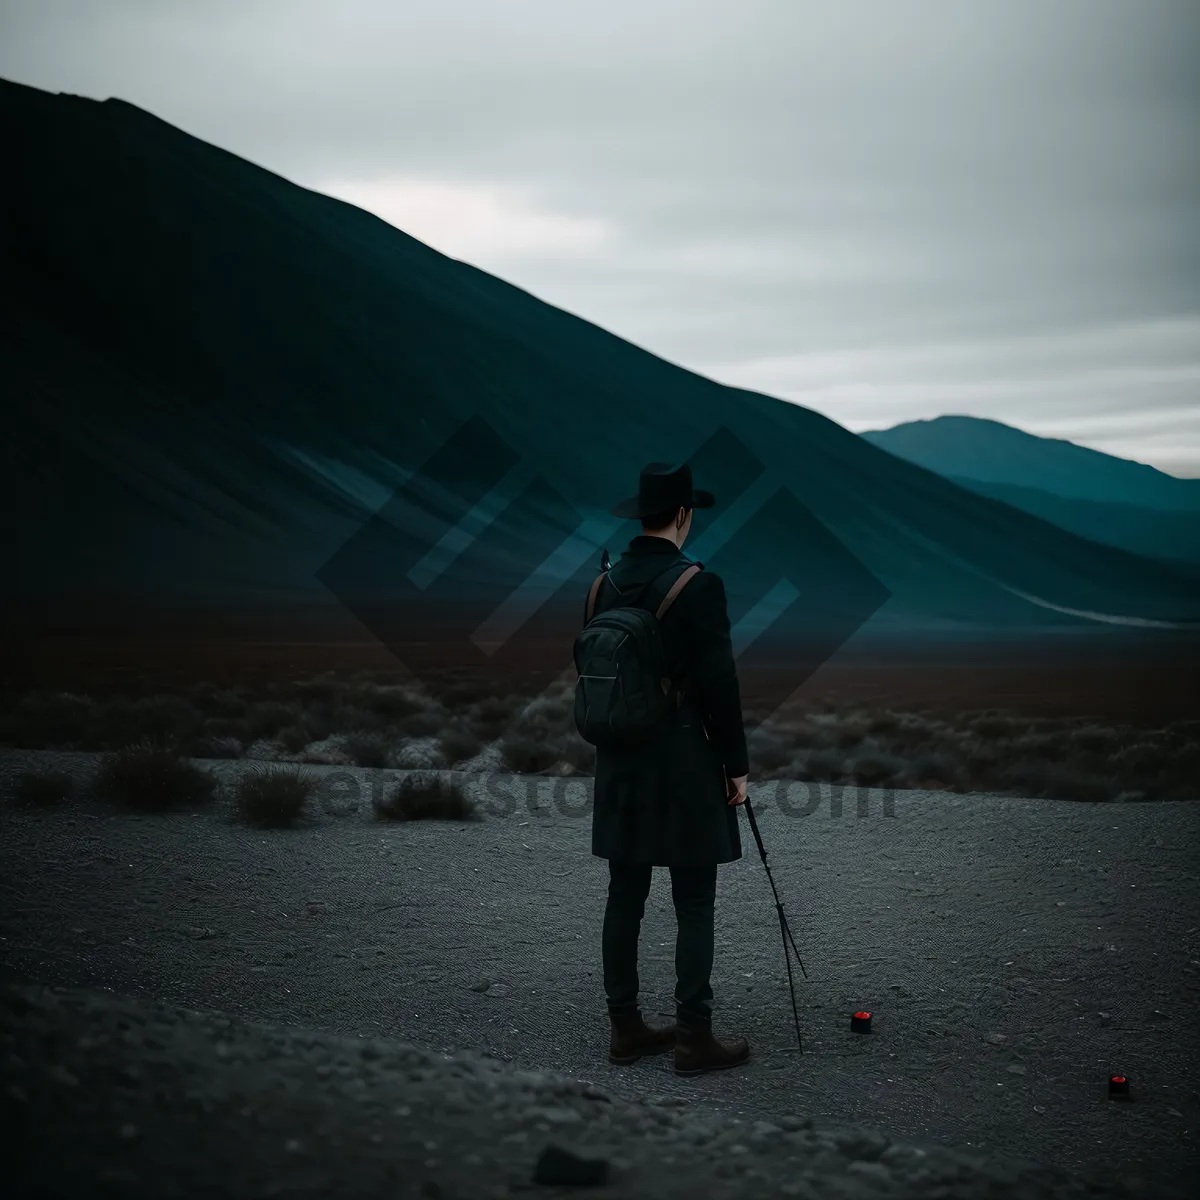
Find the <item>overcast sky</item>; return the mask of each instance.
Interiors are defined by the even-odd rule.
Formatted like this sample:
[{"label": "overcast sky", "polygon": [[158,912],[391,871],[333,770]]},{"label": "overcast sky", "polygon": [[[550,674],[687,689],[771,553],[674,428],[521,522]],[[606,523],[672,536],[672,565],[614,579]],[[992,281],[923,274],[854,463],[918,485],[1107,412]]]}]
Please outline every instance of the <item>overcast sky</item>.
[{"label": "overcast sky", "polygon": [[987,416],[1153,464],[1177,474],[1200,476],[1200,7],[1198,0],[284,0],[0,0],[0,76],[52,90],[123,98],[292,180],[364,206],[443,252],[471,262],[670,360],[718,380],[798,401],[858,431],[948,412]]}]

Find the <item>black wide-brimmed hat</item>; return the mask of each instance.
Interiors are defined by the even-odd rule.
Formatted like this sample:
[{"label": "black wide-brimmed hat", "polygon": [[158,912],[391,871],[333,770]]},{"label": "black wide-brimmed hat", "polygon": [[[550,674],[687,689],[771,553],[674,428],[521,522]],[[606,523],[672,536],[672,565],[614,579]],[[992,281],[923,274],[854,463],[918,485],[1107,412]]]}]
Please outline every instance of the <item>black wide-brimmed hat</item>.
[{"label": "black wide-brimmed hat", "polygon": [[644,467],[640,474],[638,494],[621,501],[610,510],[611,515],[624,518],[639,518],[681,508],[710,508],[716,501],[711,492],[693,488],[690,465],[653,462]]}]

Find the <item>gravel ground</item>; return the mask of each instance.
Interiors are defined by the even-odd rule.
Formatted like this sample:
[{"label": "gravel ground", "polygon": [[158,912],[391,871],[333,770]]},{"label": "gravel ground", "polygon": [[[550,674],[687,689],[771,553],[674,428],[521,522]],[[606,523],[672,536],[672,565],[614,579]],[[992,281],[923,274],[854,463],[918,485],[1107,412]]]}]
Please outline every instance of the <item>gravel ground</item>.
[{"label": "gravel ground", "polygon": [[[1200,808],[1190,804],[1089,805],[935,793],[877,793],[847,794],[837,816],[829,793],[793,795],[790,814],[770,788],[751,790],[774,872],[808,972],[797,984],[806,1045],[798,1055],[771,893],[746,828],[746,858],[721,870],[718,891],[717,1029],[746,1034],[755,1057],[745,1069],[687,1081],[673,1076],[667,1058],[611,1068],[597,957],[606,864],[590,858],[587,781],[482,777],[471,783],[488,812],[483,821],[380,825],[370,820],[365,787],[391,773],[309,767],[326,782],[325,801],[302,828],[266,832],[236,826],[224,797],[210,812],[137,817],[79,801],[48,811],[2,807],[3,971],[14,982],[87,991],[10,993],[5,1009],[11,1083],[3,1101],[23,1131],[26,1194],[74,1191],[103,1169],[115,1194],[390,1193],[488,1195],[527,1181],[544,1142],[595,1147],[615,1160],[619,1194],[888,1195],[1069,1194],[1066,1172],[1163,1196],[1197,1166],[1194,1138],[1200,1111],[1200,1045],[1190,1019],[1200,985],[1196,851]],[[643,933],[644,1008],[671,1014],[673,933],[666,873],[653,888]],[[6,751],[0,759],[0,784],[33,765],[89,775],[97,755]],[[1135,1103],[1109,1102],[1104,1085],[1114,1071],[1132,1078]],[[871,1009],[875,1033],[850,1034],[849,1013]],[[1015,1183],[1013,1159],[1050,1164]],[[227,780],[245,764],[206,763]]]},{"label": "gravel ground", "polygon": [[[444,1055],[386,1040],[293,1031],[98,994],[8,986],[0,994],[0,1028],[9,1067],[4,1104],[6,1126],[21,1150],[7,1162],[17,1195],[130,1196],[345,1196],[504,1197],[531,1188],[535,1163],[550,1145],[609,1165],[603,1194],[642,1198],[747,1197],[1066,1197],[1147,1195],[1129,1186],[1089,1189],[1083,1181],[1021,1163],[989,1161],[944,1148],[923,1149],[862,1129],[820,1129],[799,1113],[752,1121],[697,1111],[670,1095],[621,1100],[585,1080],[510,1067],[477,1054]],[[563,1196],[579,1189],[537,1185],[542,1194]]]}]

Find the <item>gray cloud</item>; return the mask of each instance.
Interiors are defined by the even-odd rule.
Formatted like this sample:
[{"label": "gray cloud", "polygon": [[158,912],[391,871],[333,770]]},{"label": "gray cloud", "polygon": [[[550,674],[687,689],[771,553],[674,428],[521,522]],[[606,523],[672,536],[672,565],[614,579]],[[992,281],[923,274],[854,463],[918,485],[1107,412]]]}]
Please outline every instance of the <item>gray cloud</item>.
[{"label": "gray cloud", "polygon": [[1200,474],[1200,229],[1194,217],[1200,195],[1200,7],[1189,0],[977,0],[973,4],[707,0],[420,0],[266,0],[252,4],[221,0],[30,0],[0,4],[0,75],[52,89],[122,97],[305,185],[356,198],[414,234],[699,373],[808,404],[857,429],[948,411],[981,414],[1144,460],[1180,473]]}]

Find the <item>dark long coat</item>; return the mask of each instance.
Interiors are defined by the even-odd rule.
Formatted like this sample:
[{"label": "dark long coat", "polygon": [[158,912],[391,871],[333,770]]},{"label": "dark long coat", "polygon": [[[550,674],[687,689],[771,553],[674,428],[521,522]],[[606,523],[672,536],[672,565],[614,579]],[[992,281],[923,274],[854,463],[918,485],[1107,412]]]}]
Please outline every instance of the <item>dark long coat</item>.
[{"label": "dark long coat", "polygon": [[[718,574],[703,569],[691,578],[662,618],[663,643],[669,677],[680,682],[686,699],[660,740],[649,747],[632,750],[597,749],[591,853],[607,859],[664,866],[680,866],[730,862],[742,857],[738,807],[728,804],[724,778],[748,773],[748,758],[724,586]],[[638,588],[669,567],[696,562],[665,538],[642,534],[633,538],[602,584],[596,600],[595,612],[635,602]]]}]

